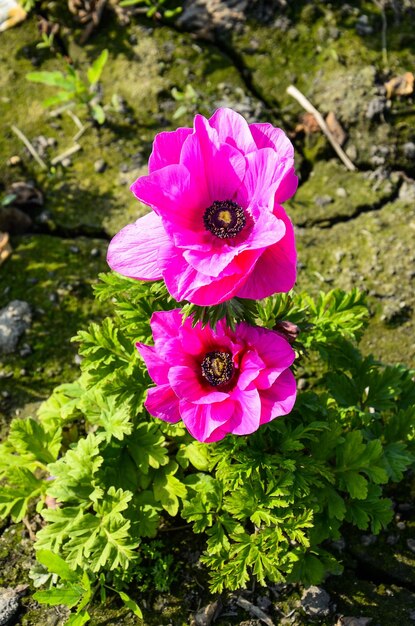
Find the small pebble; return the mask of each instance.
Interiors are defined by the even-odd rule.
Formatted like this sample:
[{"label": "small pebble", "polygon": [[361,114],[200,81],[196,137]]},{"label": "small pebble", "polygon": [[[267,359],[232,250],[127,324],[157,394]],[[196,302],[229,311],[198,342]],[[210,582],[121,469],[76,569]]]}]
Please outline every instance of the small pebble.
[{"label": "small pebble", "polygon": [[90,256],[94,258],[96,258],[100,256],[101,254],[101,252],[99,248],[92,248],[90,252]]},{"label": "small pebble", "polygon": [[366,547],[367,547],[376,543],[377,539],[378,538],[374,535],[363,535],[361,538],[361,544]]},{"label": "small pebble", "polygon": [[62,167],[67,168],[71,166],[72,162],[70,158],[66,157],[61,162]]},{"label": "small pebble", "polygon": [[74,254],[78,254],[80,251],[79,247],[74,245],[70,245],[72,246],[69,246],[69,251]]},{"label": "small pebble", "polygon": [[301,606],[307,615],[311,617],[327,617],[331,612],[331,600],[329,595],[322,587],[312,586],[302,592]]},{"label": "small pebble", "polygon": [[415,143],[412,142],[408,142],[403,145],[403,152],[405,156],[409,159],[411,159],[415,158]]},{"label": "small pebble", "polygon": [[342,187],[340,187],[336,189],[336,195],[341,198],[346,198],[347,196],[347,191]]},{"label": "small pebble", "polygon": [[405,530],[406,526],[405,522],[401,521],[398,521],[396,525],[397,529],[401,531]]},{"label": "small pebble", "polygon": [[106,170],[107,166],[107,163],[103,160],[105,159],[98,159],[94,164],[94,168],[97,173],[102,173]]},{"label": "small pebble", "polygon": [[373,33],[373,29],[371,25],[369,23],[369,19],[367,15],[361,15],[358,19],[356,23],[356,30],[358,34],[362,36],[369,35]]},{"label": "small pebble", "polygon": [[25,358],[31,354],[32,354],[32,349],[30,345],[28,344],[23,344],[22,348],[20,349],[19,354],[22,358]]},{"label": "small pebble", "polygon": [[18,155],[15,155],[11,156],[8,162],[9,165],[12,166],[16,166],[20,164],[21,163],[21,159]]},{"label": "small pebble", "polygon": [[415,539],[411,538],[409,538],[406,543],[407,543],[408,548],[413,552],[415,553]]}]

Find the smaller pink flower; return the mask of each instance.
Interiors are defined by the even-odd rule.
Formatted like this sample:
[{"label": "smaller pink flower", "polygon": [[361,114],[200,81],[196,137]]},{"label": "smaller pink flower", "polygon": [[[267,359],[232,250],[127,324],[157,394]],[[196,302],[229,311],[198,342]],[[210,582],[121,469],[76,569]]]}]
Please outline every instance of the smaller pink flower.
[{"label": "smaller pink flower", "polygon": [[155,312],[151,319],[155,347],[140,343],[136,345],[156,386],[149,389],[145,405],[150,414],[170,423],[183,421],[188,431],[199,441],[208,443],[220,440],[229,433],[247,435],[257,430],[259,426],[291,411],[296,397],[296,386],[295,379],[290,369],[295,357],[294,350],[284,338],[275,331],[240,323],[233,332],[222,320],[218,323],[215,330],[208,326],[203,329],[199,322],[193,329],[189,318],[182,322],[180,308],[171,311]]}]

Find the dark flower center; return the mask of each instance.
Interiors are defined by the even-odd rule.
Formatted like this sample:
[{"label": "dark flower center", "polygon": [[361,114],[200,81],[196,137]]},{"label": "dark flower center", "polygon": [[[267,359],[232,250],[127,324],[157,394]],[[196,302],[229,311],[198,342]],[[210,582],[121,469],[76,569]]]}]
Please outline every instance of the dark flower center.
[{"label": "dark flower center", "polygon": [[231,380],[234,370],[231,353],[219,351],[213,351],[206,354],[201,364],[202,376],[214,387],[226,384]]},{"label": "dark flower center", "polygon": [[243,229],[246,223],[246,218],[243,208],[234,202],[229,200],[224,201],[216,201],[209,207],[205,211],[203,217],[205,228],[220,239],[233,238]]}]

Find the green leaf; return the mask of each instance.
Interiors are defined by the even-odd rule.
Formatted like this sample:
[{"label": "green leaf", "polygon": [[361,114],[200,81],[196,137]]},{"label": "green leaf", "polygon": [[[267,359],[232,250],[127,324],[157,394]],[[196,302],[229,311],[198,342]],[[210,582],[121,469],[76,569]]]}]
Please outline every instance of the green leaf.
[{"label": "green leaf", "polygon": [[167,467],[160,469],[155,476],[153,484],[153,491],[156,500],[160,502],[163,507],[169,514],[173,516],[177,515],[179,506],[179,502],[178,498],[185,498],[187,493],[186,486],[174,476],[178,468],[178,464],[171,460]]},{"label": "green leaf", "polygon": [[76,614],[72,614],[69,618],[67,622],[66,621],[65,626],[82,626],[87,623],[90,619],[90,616],[87,611],[83,611],[81,612]]},{"label": "green leaf", "polygon": [[47,604],[52,606],[56,606],[62,604],[70,608],[74,607],[81,599],[84,593],[84,589],[79,585],[67,583],[62,588],[54,588],[43,591],[37,591],[33,596],[34,599],[41,604]]},{"label": "green leaf", "polygon": [[165,439],[158,427],[154,424],[148,424],[144,423],[138,425],[133,435],[128,441],[128,450],[138,469],[142,474],[147,474],[150,468],[158,469],[162,466],[166,465],[169,461],[168,452],[165,446]]},{"label": "green leaf", "polygon": [[132,600],[125,592],[119,591],[118,592],[118,593],[121,599],[127,608],[132,611],[134,615],[136,615],[139,619],[143,619],[143,615],[141,610],[134,600]]},{"label": "green leaf", "polygon": [[65,92],[59,92],[55,95],[48,98],[42,101],[42,105],[47,108],[47,107],[54,106],[60,104],[64,102],[69,102],[75,98],[75,93],[71,91]]},{"label": "green leaf", "polygon": [[93,85],[98,82],[100,78],[105,65],[108,59],[108,49],[104,49],[98,58],[94,62],[91,67],[88,68],[87,75],[88,80],[91,85]]},{"label": "green leaf", "polygon": [[204,471],[209,471],[211,464],[209,450],[208,446],[205,445],[198,442],[193,442],[187,445],[184,444],[180,449],[177,455],[177,459],[182,466],[186,468],[188,465],[188,460],[197,470]]},{"label": "green leaf", "polygon": [[130,414],[127,406],[119,403],[114,396],[103,395],[102,391],[94,388],[83,394],[79,407],[84,414],[87,421],[92,424],[98,425],[104,429],[107,442],[114,438],[119,440],[123,440],[125,436],[131,434],[132,426]]},{"label": "green leaf", "polygon": [[32,460],[37,461],[45,465],[56,460],[61,446],[61,429],[55,427],[50,431],[46,431],[43,425],[30,418],[26,419],[14,419],[12,422],[9,437],[9,443],[14,446],[16,452]]},{"label": "green leaf", "polygon": [[9,479],[8,484],[0,487],[0,518],[4,518],[10,515],[15,522],[20,522],[26,514],[30,503],[33,499],[40,496],[46,489],[46,485],[45,481],[37,479],[29,469],[24,467],[15,467]]},{"label": "green leaf", "polygon": [[91,105],[90,105],[92,116],[97,122],[97,123],[101,125],[104,124],[106,117],[105,112],[102,106],[98,104],[93,104]]},{"label": "green leaf", "polygon": [[49,550],[43,550],[45,549],[36,551],[36,559],[47,568],[49,572],[56,574],[63,580],[73,582],[78,579],[78,574],[68,566],[67,562],[62,559],[59,555]]},{"label": "green leaf", "polygon": [[75,84],[75,80],[71,76],[62,74],[64,73],[57,71],[50,72],[48,71],[41,71],[37,72],[32,72],[25,75],[28,81],[39,83],[50,86],[58,87],[66,91],[74,93],[76,90]]}]

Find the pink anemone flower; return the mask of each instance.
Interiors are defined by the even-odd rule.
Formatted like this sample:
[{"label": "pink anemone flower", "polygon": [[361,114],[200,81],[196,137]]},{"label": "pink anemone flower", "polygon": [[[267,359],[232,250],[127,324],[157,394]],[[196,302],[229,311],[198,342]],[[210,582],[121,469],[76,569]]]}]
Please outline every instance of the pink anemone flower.
[{"label": "pink anemone flower", "polygon": [[163,278],[170,293],[178,301],[187,300],[195,304],[207,306],[217,304],[234,297],[261,299],[278,292],[287,292],[293,287],[296,277],[296,251],[293,227],[281,204],[293,195],[297,186],[297,178],[294,173],[293,146],[282,130],[266,123],[248,124],[242,116],[229,109],[218,109],[209,120],[200,115],[195,116],[194,128],[180,128],[172,132],[162,132],[156,136],[149,162],[149,175],[139,178],[131,188],[136,197],[153,209],[150,213],[123,228],[111,241],[108,252],[108,265],[122,275],[142,280],[157,280]]},{"label": "pink anemone flower", "polygon": [[259,426],[291,411],[296,397],[296,381],[290,369],[295,357],[294,350],[286,340],[275,331],[249,325],[244,322],[239,323],[233,331],[221,320],[213,331],[208,325],[204,329],[199,322],[193,329],[189,317],[183,322],[180,309],[168,311],[155,312],[150,320],[155,346],[137,343],[137,348],[145,362],[150,375],[156,386],[149,389],[145,405],[150,414],[170,423],[175,423],[182,420],[190,434],[199,441],[208,443],[218,441],[228,434],[247,435],[257,430]]}]

